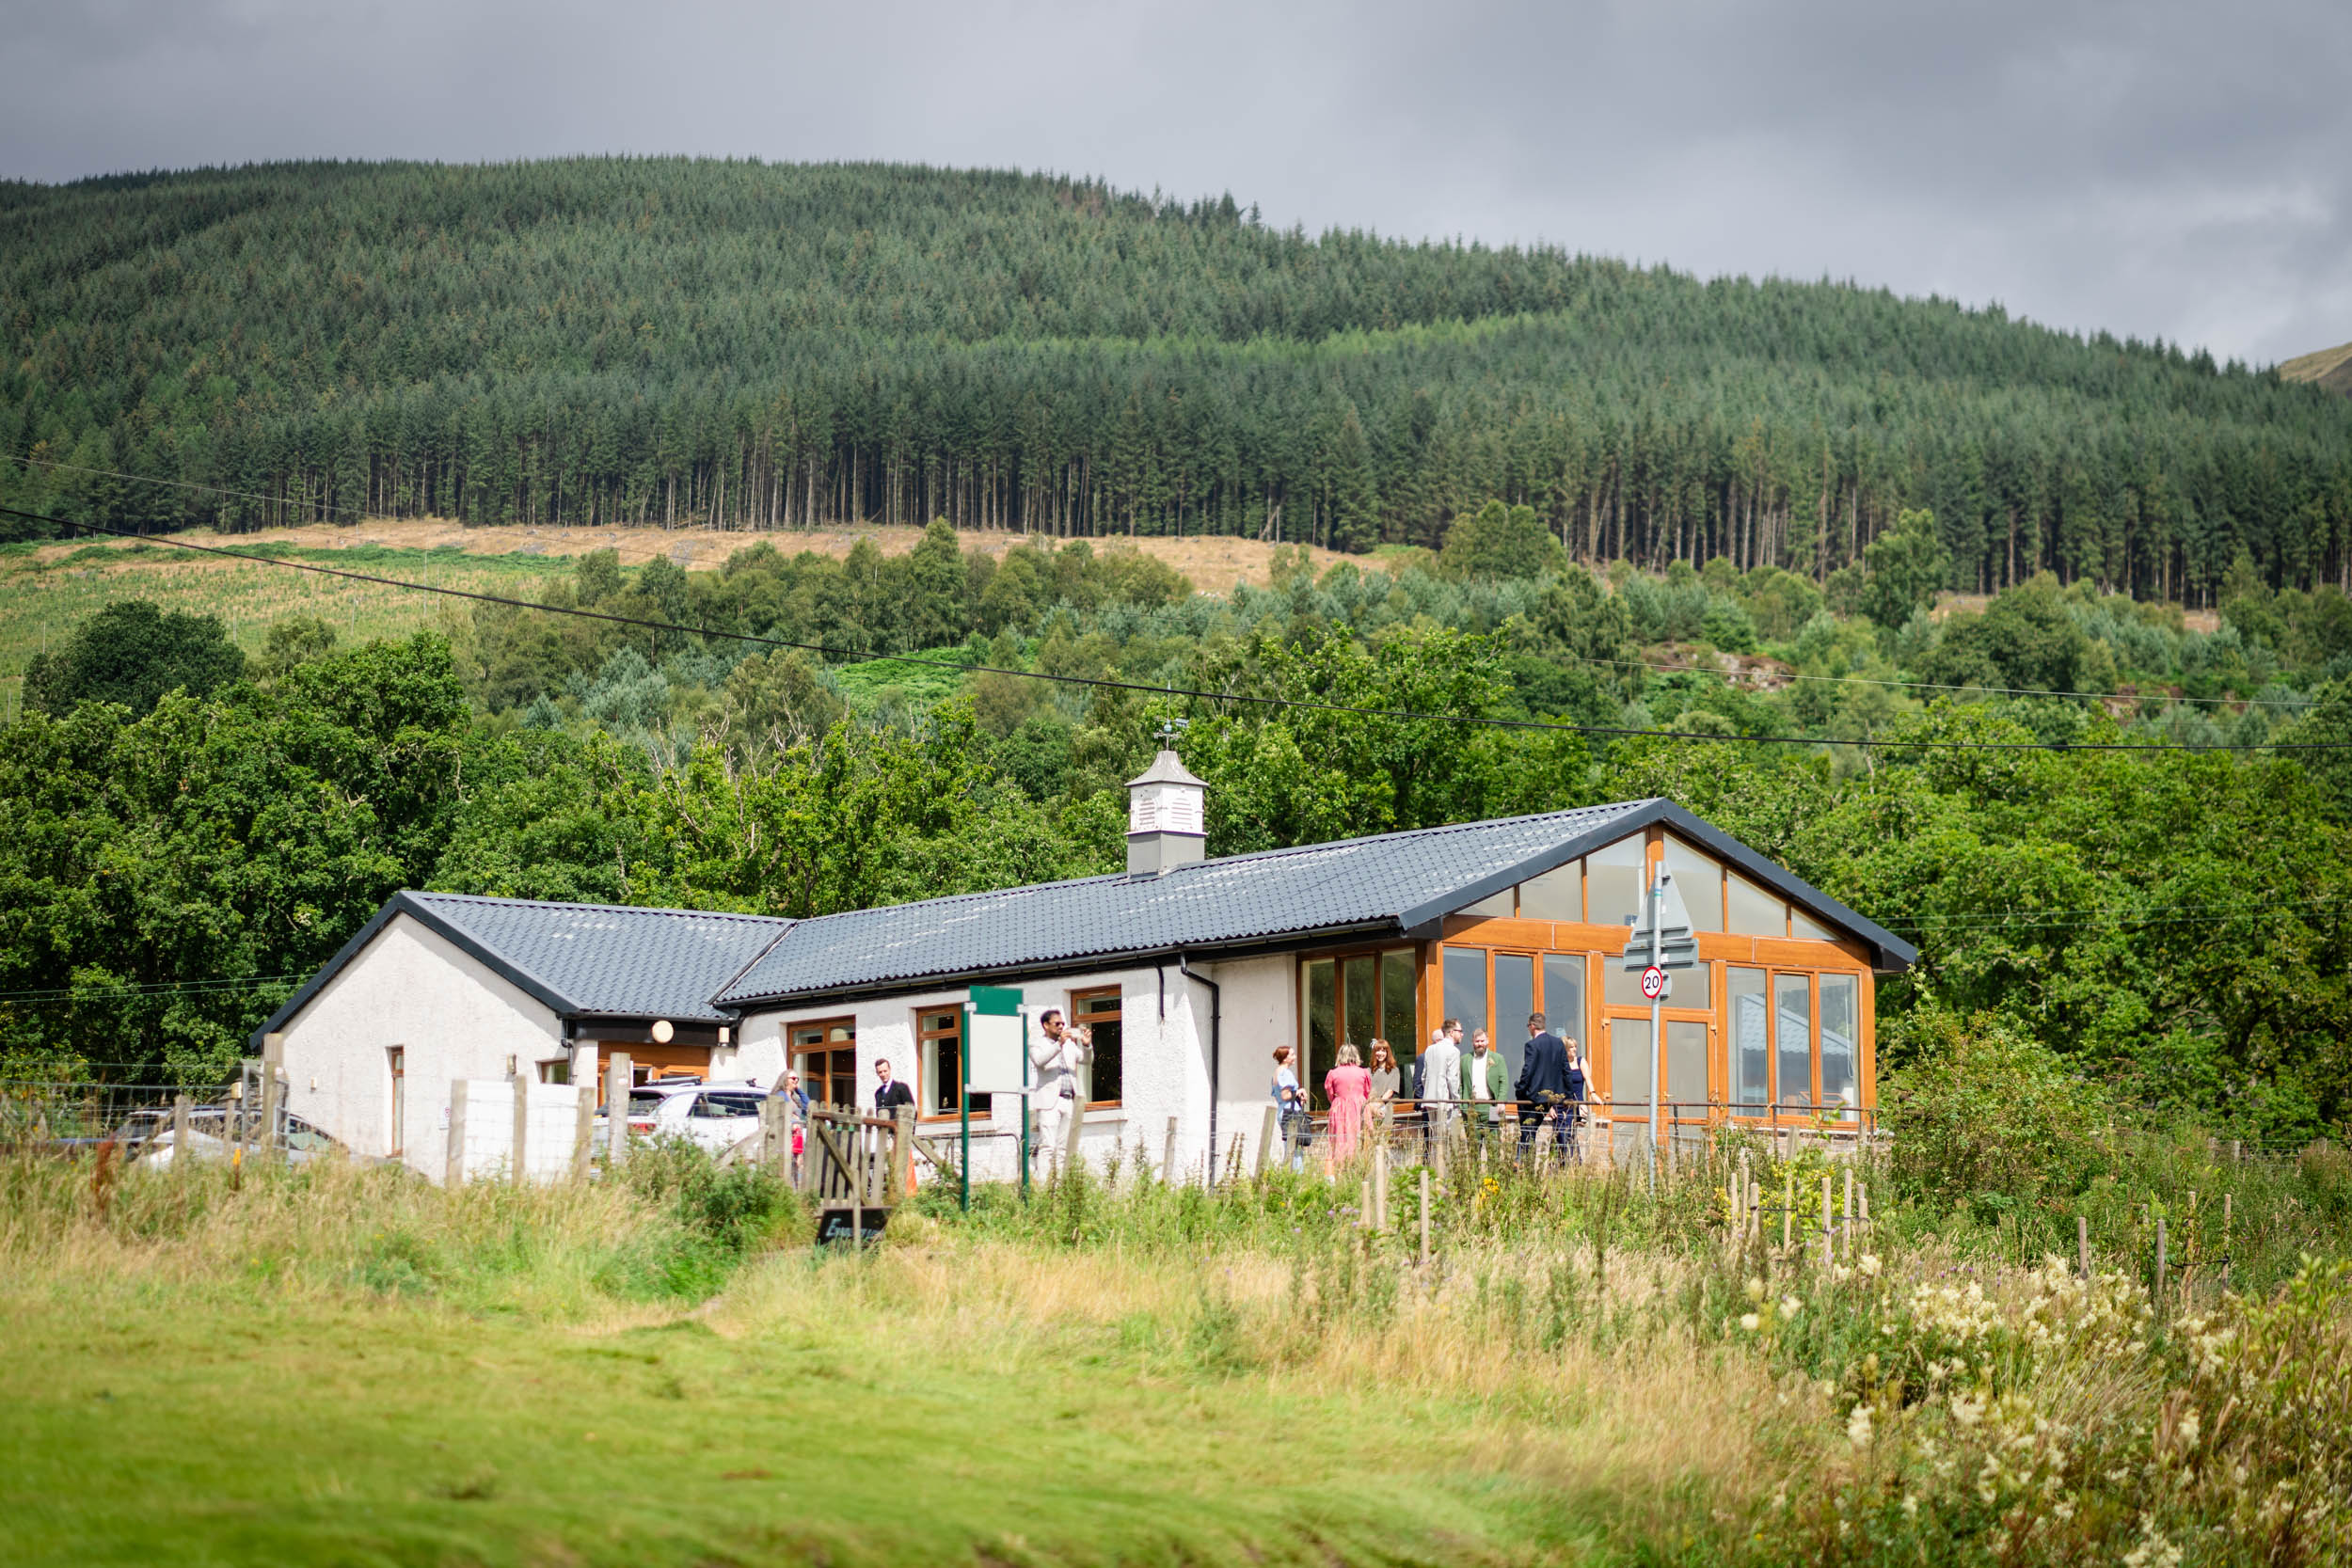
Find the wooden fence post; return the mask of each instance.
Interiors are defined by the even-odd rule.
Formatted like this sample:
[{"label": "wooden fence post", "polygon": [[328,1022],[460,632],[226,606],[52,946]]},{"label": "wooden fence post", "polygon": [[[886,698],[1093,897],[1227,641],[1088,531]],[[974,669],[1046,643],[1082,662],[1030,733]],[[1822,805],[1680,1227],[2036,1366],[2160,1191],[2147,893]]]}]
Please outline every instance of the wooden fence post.
[{"label": "wooden fence post", "polygon": [[1277,1106],[1270,1104],[1265,1107],[1263,1118],[1263,1129],[1256,1155],[1254,1176],[1262,1180],[1266,1171],[1269,1157],[1279,1136],[1279,1116]]},{"label": "wooden fence post", "polygon": [[1853,1254],[1855,1202],[1855,1179],[1851,1164],[1844,1174],[1843,1243],[1846,1255],[1851,1263]]},{"label": "wooden fence post", "polygon": [[627,1053],[613,1053],[608,1059],[606,1097],[608,1123],[607,1130],[607,1165],[610,1172],[617,1172],[626,1162],[628,1133],[628,1105],[631,1084],[631,1059]]},{"label": "wooden fence post", "polygon": [[896,1108],[891,1137],[892,1162],[892,1180],[898,1201],[904,1201],[913,1189],[914,1111],[913,1106],[902,1106]]},{"label": "wooden fence post", "polygon": [[2089,1248],[2087,1216],[2077,1215],[2077,1227],[2078,1263],[2081,1275],[2088,1282],[2091,1275]]},{"label": "wooden fence post", "polygon": [[191,1097],[184,1093],[175,1095],[172,1121],[173,1152],[171,1156],[175,1168],[185,1170],[194,1164],[193,1156],[189,1149]]},{"label": "wooden fence post", "polygon": [[1823,1262],[1826,1267],[1834,1261],[1835,1216],[1833,1206],[1833,1180],[1825,1170],[1820,1180],[1821,1230],[1823,1244]]},{"label": "wooden fence post", "polygon": [[516,1069],[510,1077],[515,1099],[512,1120],[512,1145],[509,1159],[509,1178],[517,1184],[529,1180],[528,1152],[530,1108],[529,1085],[531,1081],[517,1064]]},{"label": "wooden fence post", "polygon": [[[1178,1135],[1178,1117],[1172,1114],[1168,1118],[1167,1122],[1161,1177],[1164,1185],[1172,1185]],[[1211,1172],[1211,1179],[1213,1183],[1215,1174]]]},{"label": "wooden fence post", "polygon": [[448,1145],[444,1181],[449,1186],[461,1185],[465,1180],[467,1101],[467,1080],[453,1079],[451,1085]]},{"label": "wooden fence post", "polygon": [[282,1097],[284,1037],[283,1033],[271,1033],[263,1037],[262,1121],[262,1153],[264,1164],[281,1163],[284,1148],[279,1132],[279,1120],[283,1109]]},{"label": "wooden fence post", "polygon": [[574,1085],[577,1101],[571,1167],[574,1180],[585,1180],[590,1173],[593,1152],[594,1115],[596,1099],[596,1085],[592,1075],[588,1082]]},{"label": "wooden fence post", "polygon": [[1790,1251],[1793,1244],[1794,1187],[1793,1166],[1785,1171],[1784,1228],[1782,1249],[1784,1253]]},{"label": "wooden fence post", "polygon": [[2160,1328],[2166,1324],[2169,1316],[2166,1298],[2167,1255],[2167,1227],[2165,1218],[2159,1214],[2155,1223],[2154,1300],[2156,1322]]},{"label": "wooden fence post", "polygon": [[1420,1263],[1425,1267],[1431,1259],[1430,1170],[1425,1164],[1420,1170],[1420,1198],[1419,1241]]}]

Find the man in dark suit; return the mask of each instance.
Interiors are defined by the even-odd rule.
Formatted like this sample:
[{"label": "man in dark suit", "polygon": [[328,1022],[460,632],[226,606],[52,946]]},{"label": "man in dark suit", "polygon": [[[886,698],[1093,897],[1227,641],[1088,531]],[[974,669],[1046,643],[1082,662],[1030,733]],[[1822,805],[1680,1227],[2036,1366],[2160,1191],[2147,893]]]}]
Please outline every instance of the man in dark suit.
[{"label": "man in dark suit", "polygon": [[1545,1017],[1537,1012],[1527,1021],[1530,1038],[1513,1093],[1520,1112],[1520,1139],[1522,1154],[1533,1154],[1546,1119],[1556,1119],[1558,1143],[1564,1154],[1568,1150],[1575,1101],[1581,1099],[1581,1084],[1565,1042],[1547,1029]]},{"label": "man in dark suit", "polygon": [[890,1063],[885,1059],[877,1058],[876,1069],[879,1084],[875,1100],[875,1107],[878,1114],[885,1117],[893,1116],[898,1107],[915,1104],[914,1092],[906,1083],[893,1079]]}]

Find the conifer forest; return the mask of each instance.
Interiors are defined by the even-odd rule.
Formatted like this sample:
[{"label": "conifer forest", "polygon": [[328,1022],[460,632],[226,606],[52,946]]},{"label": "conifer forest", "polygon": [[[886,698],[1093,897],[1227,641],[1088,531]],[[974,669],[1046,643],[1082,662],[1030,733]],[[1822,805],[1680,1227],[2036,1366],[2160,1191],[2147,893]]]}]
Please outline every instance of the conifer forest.
[{"label": "conifer forest", "polygon": [[1991,594],[2045,572],[2109,593],[2210,607],[2241,554],[2272,590],[2352,583],[2352,403],[2171,344],[2085,336],[1845,282],[1696,278],[1559,249],[1422,243],[1275,228],[1231,198],[1184,202],[1063,177],[888,166],[593,158],[481,166],[313,162],[0,186],[0,450],[38,461],[4,483],[24,509],[145,531],[414,515],[545,525],[698,524],[761,531],[852,519],[1085,537],[1222,533],[1349,550],[1440,544],[1447,521],[1492,498],[1530,508],[1575,561],[1781,568],[1825,585],[1913,509],[1933,514],[1950,588]]}]

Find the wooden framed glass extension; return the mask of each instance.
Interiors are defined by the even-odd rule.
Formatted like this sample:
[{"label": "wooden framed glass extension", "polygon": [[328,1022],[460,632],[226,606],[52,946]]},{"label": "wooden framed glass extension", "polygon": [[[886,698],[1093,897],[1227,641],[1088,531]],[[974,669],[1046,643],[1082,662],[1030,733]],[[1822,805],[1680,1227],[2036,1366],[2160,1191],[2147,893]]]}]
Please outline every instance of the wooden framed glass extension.
[{"label": "wooden framed glass extension", "polygon": [[[1647,1122],[1655,1101],[1668,1123],[1861,1123],[1875,1111],[1873,980],[1867,948],[1826,928],[1768,889],[1655,827],[1503,892],[1448,920],[1426,962],[1437,998],[1427,1026],[1447,1016],[1489,1032],[1516,1076],[1534,1013],[1583,1050],[1597,1113],[1620,1123]],[[1657,1041],[1637,971],[1623,968],[1626,927],[1661,860],[1672,869],[1692,919],[1700,964],[1674,972]]]}]

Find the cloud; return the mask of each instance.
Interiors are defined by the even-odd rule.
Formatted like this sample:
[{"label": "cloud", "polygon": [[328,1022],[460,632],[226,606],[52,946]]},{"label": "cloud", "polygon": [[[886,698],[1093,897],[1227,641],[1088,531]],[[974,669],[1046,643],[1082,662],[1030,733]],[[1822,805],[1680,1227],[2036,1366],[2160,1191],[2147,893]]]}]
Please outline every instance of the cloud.
[{"label": "cloud", "polygon": [[1935,8],[1828,0],[1769,7],[1718,0],[1556,5],[949,4],[621,6],[611,0],[439,0],[323,5],[293,0],[104,0],[65,8],[0,0],[15,69],[0,112],[0,172],[52,181],[115,169],[319,156],[482,160],[610,150],[904,160],[1066,170],[1186,196],[1230,191],[1277,222],[1567,245],[1713,274],[1830,276],[2006,307],[2056,325],[2187,341],[2260,361],[2352,339],[2351,9],[2333,0],[2259,0],[2233,7],[2006,0]]}]

